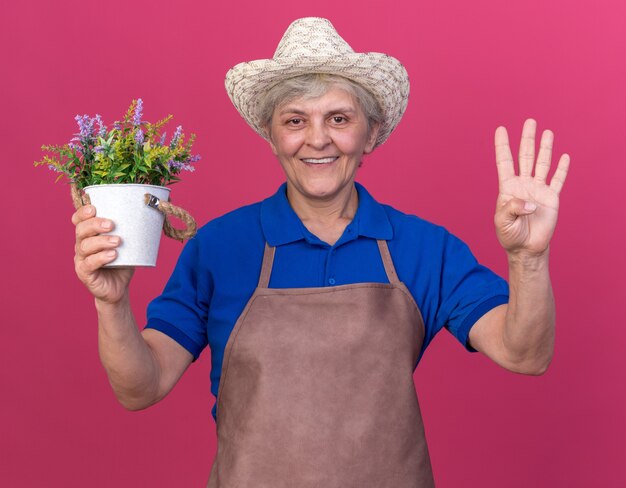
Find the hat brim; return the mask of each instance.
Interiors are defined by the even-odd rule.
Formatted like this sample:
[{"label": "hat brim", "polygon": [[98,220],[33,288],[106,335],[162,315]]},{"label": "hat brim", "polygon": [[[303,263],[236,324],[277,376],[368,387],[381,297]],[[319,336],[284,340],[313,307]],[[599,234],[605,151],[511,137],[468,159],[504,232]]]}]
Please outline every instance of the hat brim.
[{"label": "hat brim", "polygon": [[225,83],[227,92],[231,100],[241,115],[258,134],[267,139],[265,132],[256,114],[258,102],[263,94],[273,86],[286,79],[305,74],[320,73],[338,75],[349,79],[359,84],[372,93],[380,105],[383,115],[383,119],[375,145],[379,146],[386,140],[398,124],[407,107],[409,91],[409,82],[408,75],[404,67],[396,58],[380,53],[351,53],[333,57],[303,56],[288,58],[250,61],[238,64],[227,73]]}]

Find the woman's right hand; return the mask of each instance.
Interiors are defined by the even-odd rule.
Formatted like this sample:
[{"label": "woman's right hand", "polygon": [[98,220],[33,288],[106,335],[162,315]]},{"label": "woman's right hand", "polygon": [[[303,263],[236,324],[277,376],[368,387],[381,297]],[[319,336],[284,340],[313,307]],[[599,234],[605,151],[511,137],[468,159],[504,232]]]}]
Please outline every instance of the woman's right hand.
[{"label": "woman's right hand", "polygon": [[78,277],[85,285],[95,298],[109,304],[115,304],[121,301],[126,295],[129,283],[134,273],[134,268],[102,268],[106,264],[114,260],[117,254],[116,249],[121,243],[119,236],[102,235],[103,232],[110,232],[114,226],[113,222],[107,219],[96,217],[95,207],[91,205],[85,205],[77,210],[72,217],[72,222],[76,227],[75,270]]}]

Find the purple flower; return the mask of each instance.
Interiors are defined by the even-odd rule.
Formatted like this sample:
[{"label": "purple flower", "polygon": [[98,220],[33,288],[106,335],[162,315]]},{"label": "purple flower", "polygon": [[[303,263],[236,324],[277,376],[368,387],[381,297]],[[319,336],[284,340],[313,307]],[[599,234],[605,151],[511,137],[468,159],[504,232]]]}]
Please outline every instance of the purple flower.
[{"label": "purple flower", "polygon": [[106,126],[104,125],[100,115],[96,113],[96,116],[94,120],[97,122],[99,127],[98,136],[103,137],[106,135]]},{"label": "purple flower", "polygon": [[97,153],[102,154],[104,151],[104,147],[99,145],[99,146],[94,147],[94,152]]},{"label": "purple flower", "polygon": [[142,130],[143,129],[138,129],[135,135],[135,140],[137,144],[142,145],[144,141],[144,134]]},{"label": "purple flower", "polygon": [[201,160],[201,155],[195,155],[190,157],[184,161],[180,161],[172,160],[168,161],[167,164],[170,169],[174,169],[178,172],[182,170],[191,172],[195,171],[195,167],[191,164]]},{"label": "purple flower", "polygon": [[80,115],[76,115],[75,120],[77,121],[79,128],[79,135],[82,142],[88,142],[92,136],[94,119],[90,119],[88,115],[84,115],[81,117]]},{"label": "purple flower", "polygon": [[174,149],[177,145],[182,133],[182,126],[178,126],[174,134],[170,143],[170,149]]},{"label": "purple flower", "polygon": [[[82,146],[79,145],[72,142],[71,141],[68,145],[69,149],[81,153],[83,152]],[[75,138],[72,140],[76,139],[78,138]]]},{"label": "purple flower", "polygon": [[181,162],[174,160],[170,160],[167,164],[171,169],[175,169],[179,171],[183,170],[191,172],[195,171],[195,169],[192,165],[185,162]]},{"label": "purple flower", "polygon": [[137,126],[141,124],[141,120],[143,107],[143,102],[141,98],[138,98],[133,121],[133,125]]},{"label": "purple flower", "polygon": [[52,171],[57,173],[61,173],[64,171],[62,171],[54,165],[50,164],[49,166],[48,164],[48,169],[52,170]]},{"label": "purple flower", "polygon": [[162,147],[165,143],[166,133],[168,132],[164,132],[160,140],[160,144]]},{"label": "purple flower", "polygon": [[120,130],[122,129],[121,123],[118,121],[117,120],[114,124],[114,129],[119,131]]}]

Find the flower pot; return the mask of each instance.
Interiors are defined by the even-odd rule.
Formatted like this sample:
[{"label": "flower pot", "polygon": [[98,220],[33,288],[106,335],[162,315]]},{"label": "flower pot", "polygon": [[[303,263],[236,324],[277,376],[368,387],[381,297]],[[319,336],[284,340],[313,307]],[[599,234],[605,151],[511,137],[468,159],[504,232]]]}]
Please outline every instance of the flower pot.
[{"label": "flower pot", "polygon": [[114,229],[105,235],[115,235],[121,237],[121,243],[117,250],[118,254],[115,260],[104,267],[133,267],[138,266],[155,267],[164,220],[164,215],[158,210],[147,205],[145,201],[145,194],[155,195],[159,200],[168,201],[170,189],[159,186],[136,184],[110,184],[89,186],[84,189],[96,211],[96,216],[109,219],[114,222]]}]

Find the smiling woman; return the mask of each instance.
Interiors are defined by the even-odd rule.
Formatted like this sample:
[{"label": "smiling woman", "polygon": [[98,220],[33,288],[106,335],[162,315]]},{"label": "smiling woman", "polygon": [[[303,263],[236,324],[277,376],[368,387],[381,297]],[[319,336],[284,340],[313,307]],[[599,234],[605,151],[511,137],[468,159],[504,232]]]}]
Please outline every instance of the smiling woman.
[{"label": "smiling woman", "polygon": [[211,390],[217,399],[212,413],[217,422],[218,448],[208,484],[210,488],[237,486],[267,488],[361,487],[430,488],[434,483],[413,374],[425,349],[439,331],[446,327],[470,352],[476,348],[509,370],[539,375],[549,363],[553,344],[553,305],[547,265],[548,246],[556,220],[559,193],[567,173],[568,158],[563,156],[549,186],[545,182],[551,159],[552,132],[544,134],[533,177],[535,121],[525,123],[520,177],[515,174],[505,129],[496,132],[500,195],[496,212],[497,233],[510,261],[511,296],[506,282],[476,261],[466,245],[441,227],[377,202],[355,179],[362,157],[386,141],[402,118],[409,96],[408,74],[398,60],[381,53],[355,53],[326,19],[308,18],[296,20],[286,31],[272,59],[239,63],[226,74],[226,92],[248,124],[267,141],[285,172],[286,181],[272,197],[229,213],[206,224],[186,246],[163,293],[149,304],[147,328],[138,334],[127,293],[131,274],[101,268],[116,245],[99,237],[106,223],[88,206],[74,214],[81,277],[96,297],[100,331],[100,354],[117,397],[128,409],[142,409],[162,399],[206,346],[211,346]]},{"label": "smiling woman", "polygon": [[358,201],[354,180],[363,155],[373,151],[378,131],[379,123],[375,121],[368,123],[368,119],[356,97],[340,85],[328,83],[325,93],[317,97],[305,96],[277,103],[267,129],[271,147],[280,162],[287,178],[287,196],[291,205],[308,229],[323,241],[333,246],[356,213]]}]

